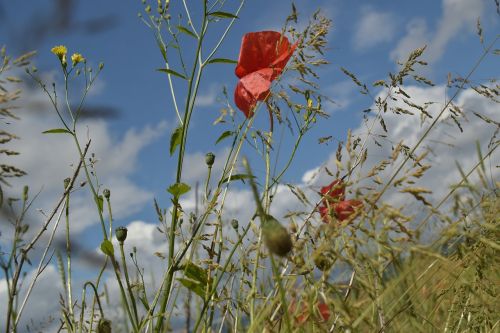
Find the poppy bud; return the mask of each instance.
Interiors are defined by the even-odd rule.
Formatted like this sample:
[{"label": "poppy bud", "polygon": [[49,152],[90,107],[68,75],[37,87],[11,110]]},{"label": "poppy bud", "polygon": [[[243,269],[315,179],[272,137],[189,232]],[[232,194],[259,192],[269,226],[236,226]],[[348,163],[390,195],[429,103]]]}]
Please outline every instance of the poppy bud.
[{"label": "poppy bud", "polygon": [[208,167],[212,167],[212,166],[214,163],[215,159],[215,155],[211,152],[210,152],[206,154],[205,160]]},{"label": "poppy bud", "polygon": [[239,226],[239,224],[238,220],[234,219],[231,220],[231,224],[233,228],[233,229],[237,230]]},{"label": "poppy bud", "polygon": [[23,201],[27,202],[26,201],[28,200],[28,196],[29,188],[28,186],[24,186],[23,191]]},{"label": "poppy bud", "polygon": [[67,189],[71,181],[71,179],[69,178],[65,178],[64,181],[64,189]]},{"label": "poppy bud", "polygon": [[285,227],[282,226],[276,219],[269,215],[267,215],[265,220],[262,224],[263,238],[264,236],[264,242],[268,248],[271,253],[281,256],[285,256],[291,251],[292,247],[292,241],[290,235]]},{"label": "poppy bud", "polygon": [[115,232],[117,240],[121,243],[119,244],[123,244],[127,237],[127,233],[128,231],[126,227],[119,227],[115,229]]},{"label": "poppy bud", "polygon": [[97,332],[98,333],[110,333],[112,332],[111,325],[111,321],[103,318],[101,318],[98,323]]},{"label": "poppy bud", "polygon": [[103,195],[108,201],[110,197],[110,190],[108,189],[104,189],[103,191]]},{"label": "poppy bud", "polygon": [[322,271],[326,271],[331,268],[331,267],[333,263],[332,259],[327,255],[318,249],[313,254],[313,260],[317,268]]}]

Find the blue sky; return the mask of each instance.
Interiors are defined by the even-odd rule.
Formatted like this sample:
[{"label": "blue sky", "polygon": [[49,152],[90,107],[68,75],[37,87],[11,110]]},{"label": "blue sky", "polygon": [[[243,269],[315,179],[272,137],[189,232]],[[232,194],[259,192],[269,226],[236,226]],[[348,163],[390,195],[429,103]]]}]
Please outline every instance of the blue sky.
[{"label": "blue sky", "polygon": [[[104,1],[90,0],[74,2],[70,17],[57,17],[61,4],[56,1],[0,1],[0,41],[12,53],[38,49],[35,65],[48,81],[53,80],[60,84],[57,60],[50,50],[54,45],[65,44],[71,52],[80,52],[96,67],[101,60],[105,67],[86,105],[114,110],[112,117],[89,122],[90,131],[96,138],[97,171],[106,187],[110,187],[115,204],[116,225],[128,225],[132,221],[150,224],[156,221],[152,203],[153,196],[166,208],[170,203],[165,189],[174,181],[176,158],[168,155],[170,134],[177,124],[165,76],[156,71],[163,63],[152,33],[136,15],[145,8],[140,1]],[[358,93],[355,85],[339,69],[345,66],[367,85],[397,70],[396,61],[405,59],[410,50],[428,44],[423,58],[430,65],[421,72],[439,86],[433,90],[415,87],[415,93],[442,103],[448,94],[444,86],[448,74],[464,77],[483,51],[476,32],[476,21],[480,16],[486,44],[492,41],[500,28],[494,0],[434,0],[397,2],[391,1],[342,1],[338,0],[310,1],[300,0],[295,3],[299,13],[299,28],[304,26],[312,13],[319,8],[333,21],[326,58],[331,63],[320,71],[322,92],[339,103],[325,107],[331,116],[310,131],[283,182],[306,185],[306,172],[330,163],[339,139],[343,141],[349,128],[363,132],[362,110],[372,107],[373,100]],[[56,124],[56,116],[46,104],[47,100],[37,88],[29,84],[26,88],[25,110],[19,129],[23,142],[18,145],[23,154],[38,153],[37,158],[19,158],[30,175],[18,184],[30,181],[35,192],[41,189],[46,198],[39,206],[49,207],[60,187],[53,185],[68,176],[73,155],[71,145],[55,141],[63,139],[29,134],[29,130],[42,131]],[[215,145],[215,141],[228,126],[208,126],[218,117],[221,106],[217,99],[225,85],[231,97],[237,81],[232,64],[214,65],[206,71],[199,93],[201,101],[194,114],[188,143],[187,172],[186,182],[193,184],[203,179],[203,156],[208,150],[223,155],[225,144]],[[290,10],[289,1],[250,0],[245,6],[217,56],[237,60],[242,35],[248,31],[279,30]],[[74,214],[83,221],[76,232],[87,249],[93,249],[99,241],[98,233],[99,227],[94,211],[84,210]],[[482,83],[498,76],[498,62],[490,55],[472,77],[473,82]],[[394,120],[393,129],[404,128],[408,136],[413,135],[412,129]],[[199,1],[187,1],[194,16],[199,12]],[[328,145],[317,143],[318,138],[332,135],[334,140]],[[221,28],[214,28],[207,41],[213,43]],[[324,177],[308,186],[311,194],[317,189]],[[485,105],[485,109],[495,112],[498,121],[498,106]],[[459,148],[466,158],[473,150],[464,146]],[[475,101],[474,96],[462,95],[462,102]],[[228,1],[228,11],[237,7],[237,1]],[[286,211],[286,205],[277,203],[276,211]],[[89,33],[98,23],[102,24],[102,30]],[[237,120],[243,121],[242,113],[238,113]],[[267,116],[260,113],[263,125]]]}]

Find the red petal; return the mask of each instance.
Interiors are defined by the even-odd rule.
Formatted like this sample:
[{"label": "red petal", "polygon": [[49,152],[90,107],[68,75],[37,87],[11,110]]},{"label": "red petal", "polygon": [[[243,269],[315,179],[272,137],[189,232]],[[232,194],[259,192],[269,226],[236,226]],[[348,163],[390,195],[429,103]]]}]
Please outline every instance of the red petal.
[{"label": "red petal", "polygon": [[273,73],[273,69],[265,68],[245,76],[238,82],[235,92],[235,102],[238,108],[244,112],[247,118],[251,117],[253,114],[253,109],[256,105],[257,101],[261,101],[267,98],[271,84],[270,79]]},{"label": "red petal", "polygon": [[326,200],[327,200],[332,203],[344,200],[345,196],[345,184],[340,179],[336,179],[330,184],[326,186],[321,188],[321,192],[325,197],[326,195]]},{"label": "red petal", "polygon": [[291,56],[297,44],[291,46],[287,38],[278,32],[272,31],[264,31],[260,32],[253,32],[243,35],[238,62],[235,71],[236,76],[241,78],[251,73],[264,68],[275,68],[276,72],[273,76],[273,80],[278,75],[279,75]]},{"label": "red petal", "polygon": [[324,321],[328,321],[328,320],[330,317],[330,312],[328,306],[324,303],[318,303],[317,305],[319,312],[321,316]]},{"label": "red petal", "polygon": [[342,201],[336,204],[334,207],[337,218],[339,221],[343,221],[351,217],[352,215],[355,211],[363,206],[362,202],[358,200],[345,200],[347,201]]},{"label": "red petal", "polygon": [[330,213],[330,208],[326,206],[320,206],[319,208],[319,212],[322,220],[323,222],[329,224],[331,220]]}]

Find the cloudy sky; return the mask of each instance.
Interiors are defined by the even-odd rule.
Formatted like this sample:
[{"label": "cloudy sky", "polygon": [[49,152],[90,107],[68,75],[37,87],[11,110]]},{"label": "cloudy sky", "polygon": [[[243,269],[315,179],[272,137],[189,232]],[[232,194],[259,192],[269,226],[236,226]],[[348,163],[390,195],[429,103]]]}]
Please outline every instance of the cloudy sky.
[{"label": "cloudy sky", "polygon": [[[35,48],[39,52],[34,61],[43,80],[62,85],[57,60],[50,50],[54,45],[65,44],[71,52],[81,52],[95,68],[102,61],[104,69],[86,102],[90,117],[79,125],[80,138],[92,138],[91,151],[97,159],[96,170],[103,187],[111,189],[115,225],[129,226],[132,236],[129,244],[137,246],[148,259],[155,252],[165,252],[165,245],[155,232],[154,197],[165,208],[169,207],[168,186],[174,182],[176,159],[168,154],[170,136],[177,123],[165,76],[155,70],[163,65],[153,34],[138,17],[144,6],[138,1],[41,1],[0,1],[0,44],[5,44],[9,53],[18,54]],[[417,103],[433,102],[428,111],[435,116],[455,91],[446,86],[448,75],[465,77],[484,51],[477,33],[477,19],[481,20],[485,45],[490,44],[498,33],[500,16],[493,0],[429,0],[414,2],[315,0],[298,0],[299,28],[305,26],[310,16],[319,8],[333,23],[326,57],[330,63],[319,72],[322,92],[336,102],[325,106],[330,118],[321,120],[308,134],[283,182],[299,186],[313,201],[319,199],[316,193],[321,185],[331,181],[323,167],[333,167],[338,141],[344,141],[348,129],[361,136],[367,132],[362,111],[374,107],[374,98],[385,95],[383,90],[372,89],[370,96],[360,94],[357,87],[339,68],[345,67],[367,85],[387,77],[389,72],[397,71],[397,61],[404,61],[414,48],[427,46],[422,59],[429,63],[419,73],[435,82],[434,88],[409,82],[406,90]],[[40,192],[29,218],[38,224],[55,201],[65,178],[70,175],[77,156],[73,144],[67,137],[41,134],[45,130],[61,126],[44,93],[29,80],[23,87],[25,95],[18,103],[22,120],[10,123],[7,129],[21,137],[12,147],[21,152],[14,162],[29,173],[7,192],[11,195],[28,183],[32,194]],[[454,103],[464,109],[462,134],[448,118],[430,137],[426,146],[434,147],[429,160],[436,166],[421,182],[434,190],[433,199],[439,200],[459,177],[455,160],[466,170],[477,162],[476,139],[484,153],[496,127],[486,124],[472,112],[500,121],[498,104],[489,102],[469,88],[459,93]],[[220,172],[229,149],[227,141],[214,144],[221,133],[232,128],[223,124],[211,126],[223,106],[222,91],[225,86],[231,97],[236,81],[233,65],[219,64],[208,68],[203,79],[190,131],[183,181],[194,187],[197,182],[203,184],[206,173],[203,156],[211,150],[217,156],[213,174]],[[279,30],[290,11],[289,1],[251,0],[244,6],[217,57],[237,59],[242,35],[250,31]],[[73,236],[87,253],[94,253],[100,241],[100,226],[90,197],[85,188],[76,191],[72,203]],[[427,127],[419,117],[404,117],[388,114],[385,120],[392,137],[379,147],[372,141],[366,141],[369,152],[367,166],[389,156],[393,145],[403,140],[411,147]],[[242,205],[252,201],[247,187],[237,186],[228,194],[224,218],[248,219],[253,207]],[[470,78],[473,83],[489,85],[498,75],[498,61],[490,54]],[[285,185],[280,184],[272,211],[279,217],[296,208],[296,199]],[[34,295],[38,298],[46,292],[59,293],[58,285],[44,282],[56,278],[57,269],[51,264]],[[499,153],[495,153],[488,162],[490,178],[498,176]],[[44,317],[39,304],[27,309],[36,321]],[[194,208],[194,191],[183,200],[186,209]],[[1,248],[8,240],[7,225],[2,223]],[[215,27],[207,41],[213,44],[222,30]],[[264,169],[262,161],[250,159],[258,173]],[[82,259],[77,269],[83,276],[89,265]],[[6,296],[5,280],[0,280],[0,300]],[[201,12],[197,1],[190,5],[194,17]],[[267,116],[261,112],[255,126],[266,124]],[[229,1],[227,12],[236,9],[237,2]],[[57,302],[53,302],[44,309],[57,311]],[[318,144],[318,139],[331,136],[327,144]],[[236,113],[236,122],[243,122],[243,114]],[[396,204],[403,197],[387,196]],[[281,142],[285,152],[290,144]],[[0,303],[0,313],[4,313],[4,305]]]}]

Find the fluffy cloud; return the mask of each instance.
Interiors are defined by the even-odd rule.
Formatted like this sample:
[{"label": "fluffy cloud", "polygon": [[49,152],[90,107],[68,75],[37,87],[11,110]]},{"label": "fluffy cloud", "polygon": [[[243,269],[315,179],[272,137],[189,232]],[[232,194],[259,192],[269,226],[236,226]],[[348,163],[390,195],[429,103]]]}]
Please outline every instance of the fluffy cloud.
[{"label": "fluffy cloud", "polygon": [[[20,332],[27,332],[29,325],[31,331],[55,332],[60,324],[57,318],[59,318],[59,301],[58,296],[62,289],[62,284],[61,279],[54,265],[48,265],[39,278],[32,292],[29,300],[25,308],[18,327]],[[7,284],[5,279],[0,279],[0,312],[2,315],[2,322],[5,318],[3,317],[7,312],[7,301],[8,297],[7,288]],[[29,284],[33,278],[35,271],[33,270],[26,275],[25,280],[25,285]],[[19,293],[19,300],[22,301],[26,294],[26,287]],[[3,321],[0,325],[1,331],[5,330],[5,324]]]},{"label": "fluffy cloud", "polygon": [[[417,185],[431,189],[433,193],[428,196],[429,200],[436,202],[442,199],[450,190],[451,186],[462,180],[456,162],[467,173],[478,161],[476,146],[476,142],[480,142],[483,155],[489,150],[487,146],[497,127],[488,124],[471,113],[476,112],[492,119],[497,119],[498,105],[484,98],[470,88],[461,92],[454,103],[464,111],[462,122],[463,134],[450,118],[450,114],[447,110],[441,119],[425,140],[417,154],[425,149],[430,150],[429,154],[424,162],[432,165],[425,175],[417,181]],[[365,174],[378,162],[384,158],[390,158],[394,146],[402,140],[408,147],[413,147],[429,126],[430,120],[423,122],[419,114],[412,116],[401,116],[388,112],[383,116],[390,135],[387,140],[378,138],[381,148],[372,140],[367,140],[368,158],[362,170],[358,170],[359,175]],[[422,105],[426,102],[432,102],[427,111],[435,117],[441,110],[447,98],[445,94],[446,86],[427,88],[412,86],[404,89],[411,96],[414,103]],[[396,206],[404,206],[408,209],[408,196],[395,191],[389,192],[382,199]],[[488,176],[490,181],[498,178],[500,172],[494,166],[500,164],[500,154],[496,151],[485,163],[490,166]],[[322,185],[332,180],[322,169],[313,180],[313,184]],[[389,167],[381,175],[382,180],[387,180],[402,160],[398,160],[393,167]],[[366,125],[362,124],[352,133],[363,138],[367,131]],[[335,154],[332,154],[325,164],[328,168],[335,169]],[[403,102],[395,102],[390,105],[408,108]],[[305,178],[310,179],[315,170],[310,170]],[[382,129],[375,126],[374,133],[382,133]],[[477,181],[477,177],[470,177],[472,182]],[[384,91],[379,96],[384,97]]]},{"label": "fluffy cloud", "polygon": [[417,18],[410,21],[406,28],[406,34],[398,43],[390,55],[391,59],[395,60],[404,61],[412,50],[427,44],[426,59],[431,63],[439,60],[445,51],[447,46],[451,40],[464,31],[469,32],[474,31],[477,19],[481,16],[484,10],[484,0],[471,1],[467,0],[443,0],[443,10],[442,15],[434,31],[429,31],[426,21],[421,18]]},{"label": "fluffy cloud", "polygon": [[[51,210],[52,206],[63,189],[63,179],[72,175],[73,167],[78,160],[78,155],[74,142],[69,136],[60,134],[41,134],[45,130],[61,127],[55,114],[41,112],[37,114],[21,114],[22,119],[11,124],[8,130],[19,135],[22,140],[17,140],[9,147],[22,153],[11,160],[15,165],[26,171],[28,175],[15,181],[15,185],[29,184],[31,193],[41,192],[34,205],[46,212]],[[122,218],[140,210],[145,203],[151,200],[152,193],[142,188],[131,179],[138,166],[139,154],[143,148],[163,134],[167,124],[163,122],[154,127],[148,126],[140,130],[130,129],[121,137],[112,137],[108,124],[103,120],[88,120],[80,124],[77,128],[82,146],[90,139],[92,140],[88,155],[94,154],[96,161],[96,173],[102,186],[112,189],[112,202],[116,218]],[[73,232],[78,232],[97,222],[97,214],[93,206],[93,201],[87,188],[77,189],[74,193],[71,213],[75,222]],[[19,195],[7,187],[7,195]],[[40,216],[32,213],[31,219],[39,220]],[[30,98],[36,101],[39,97],[35,95]],[[80,181],[84,179],[82,169]]]},{"label": "fluffy cloud", "polygon": [[361,17],[352,40],[353,45],[356,50],[362,50],[370,48],[382,43],[391,41],[393,39],[396,29],[395,18],[392,13],[376,11],[372,8],[366,7],[362,9]]}]

